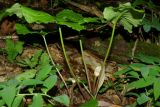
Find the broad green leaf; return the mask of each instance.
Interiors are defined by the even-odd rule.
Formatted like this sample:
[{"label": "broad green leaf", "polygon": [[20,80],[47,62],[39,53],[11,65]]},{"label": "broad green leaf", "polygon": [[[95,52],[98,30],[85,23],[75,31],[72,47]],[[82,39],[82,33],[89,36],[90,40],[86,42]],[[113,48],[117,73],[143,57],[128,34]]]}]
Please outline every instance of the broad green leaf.
[{"label": "broad green leaf", "polygon": [[43,107],[43,99],[41,95],[39,94],[35,94],[33,97],[33,101],[31,105],[28,106],[30,107]]},{"label": "broad green leaf", "polygon": [[96,18],[90,17],[85,18],[82,20],[85,22],[79,22],[79,24],[89,23],[94,22],[98,22],[98,19]]},{"label": "broad green leaf", "polygon": [[10,13],[10,15],[16,14],[18,16],[16,17],[22,18],[23,16],[23,14],[21,10],[21,5],[19,3],[15,3],[13,6],[7,9],[6,8],[6,12]]},{"label": "broad green leaf", "polygon": [[132,69],[136,71],[141,71],[139,70],[143,67],[146,67],[146,65],[141,63],[134,63],[129,65]]},{"label": "broad green leaf", "polygon": [[19,107],[19,105],[20,105],[22,100],[24,96],[23,95],[20,95],[16,96],[16,97],[13,102],[12,107]]},{"label": "broad green leaf", "polygon": [[123,27],[124,25],[124,29],[125,29],[130,33],[132,33],[132,27],[136,27],[141,24],[142,20],[144,16],[144,11],[142,10],[138,10],[132,7],[130,3],[129,2],[127,3],[118,5],[120,6],[115,8],[113,7],[106,7],[103,12],[104,18],[109,21],[110,21],[114,24],[117,19],[117,16],[118,18],[120,15],[121,19],[120,17],[119,22]]},{"label": "broad green leaf", "polygon": [[92,99],[88,101],[80,106],[81,107],[98,107],[98,103],[96,99]]},{"label": "broad green leaf", "polygon": [[155,17],[153,17],[152,22],[152,27],[154,28],[158,31],[160,31],[160,23],[159,18]]},{"label": "broad green leaf", "polygon": [[110,21],[114,22],[116,17],[121,13],[119,12],[118,11],[116,8],[110,7],[106,7],[103,12],[104,18],[108,20],[109,21]]},{"label": "broad green leaf", "polygon": [[29,93],[33,93],[34,89],[34,87],[30,87],[27,89]]},{"label": "broad green leaf", "polygon": [[34,85],[43,84],[43,81],[41,81],[37,79],[26,79],[28,80],[23,80],[20,85],[23,86]]},{"label": "broad green leaf", "polygon": [[145,19],[144,18],[142,22],[144,31],[147,32],[148,32],[152,29],[150,28],[154,28],[158,31],[160,31],[160,22],[158,18],[154,16],[153,16],[152,20]]},{"label": "broad green leaf", "polygon": [[22,53],[23,49],[23,45],[24,43],[20,41],[17,41],[15,44],[15,49],[20,55]]},{"label": "broad green leaf", "polygon": [[25,43],[18,41],[16,43],[12,40],[11,39],[7,39],[6,42],[6,48],[5,49],[7,53],[7,57],[9,61],[13,62],[13,61],[16,57],[17,55],[21,53],[23,49],[23,44]]},{"label": "broad green leaf", "polygon": [[1,22],[3,18],[9,15],[6,11],[5,13],[5,10],[1,10],[0,13],[0,20]]},{"label": "broad green leaf", "polygon": [[20,82],[18,80],[14,79],[11,79],[7,81],[6,85],[8,86],[17,87],[18,86]]},{"label": "broad green leaf", "polygon": [[33,56],[30,60],[31,64],[30,62],[30,67],[32,68],[36,66],[38,63],[39,59],[42,54],[42,50],[38,50]]},{"label": "broad green leaf", "polygon": [[66,106],[69,106],[70,102],[70,101],[69,97],[65,94],[59,96],[53,97],[54,100]]},{"label": "broad green leaf", "polygon": [[36,51],[36,52],[31,58],[27,58],[19,60],[18,63],[20,66],[27,66],[28,68],[28,65],[31,69],[32,68],[36,67],[39,62],[39,59],[42,53],[42,50],[40,50]]},{"label": "broad green leaf", "polygon": [[154,97],[156,101],[160,96],[160,79],[158,78],[157,78],[154,83],[154,88],[153,86],[154,92]]},{"label": "broad green leaf", "polygon": [[55,107],[51,104],[48,104],[44,107]]},{"label": "broad green leaf", "polygon": [[131,71],[132,69],[129,67],[127,67],[114,73],[114,75],[121,75]]},{"label": "broad green leaf", "polygon": [[153,85],[153,84],[156,79],[156,77],[150,76],[149,75],[146,79],[142,78],[138,80],[128,84],[127,89],[128,91],[132,89],[136,89],[143,88],[148,86]]},{"label": "broad green leaf", "polygon": [[3,106],[5,103],[6,102],[2,99],[0,99],[0,107],[4,107]]},{"label": "broad green leaf", "polygon": [[152,76],[158,76],[160,72],[160,66],[153,66],[150,68],[149,75]]},{"label": "broad green leaf", "polygon": [[43,66],[50,63],[50,61],[49,57],[47,53],[43,53],[40,58],[40,60],[39,64],[42,66]]},{"label": "broad green leaf", "polygon": [[83,20],[83,16],[81,14],[74,12],[73,11],[68,9],[65,9],[63,10],[56,15],[56,16],[57,21],[61,21],[65,22],[63,21],[74,22],[78,22],[82,20]]},{"label": "broad green leaf", "polygon": [[145,32],[149,32],[151,30],[151,26],[146,24],[147,25],[143,25],[143,28]]},{"label": "broad green leaf", "polygon": [[72,28],[73,29],[78,31],[83,30],[85,29],[83,25],[81,25],[83,21],[84,23],[83,16],[80,14],[76,13],[71,10],[66,9],[60,12],[56,15],[56,19],[57,23],[61,25],[65,25]]},{"label": "broad green leaf", "polygon": [[15,77],[16,80],[21,81],[33,78],[34,76],[35,78],[35,75],[37,71],[38,70],[32,69],[28,69],[30,70],[27,70],[24,72],[20,74]]},{"label": "broad green leaf", "polygon": [[4,100],[8,107],[12,107],[11,106],[16,95],[16,93],[17,89],[15,87],[11,87],[7,86],[9,87],[4,88],[2,91],[1,95],[3,100]]},{"label": "broad green leaf", "polygon": [[36,79],[43,80],[46,78],[51,71],[52,67],[52,66],[48,64],[43,66],[42,66],[38,72],[37,71]]},{"label": "broad green leaf", "polygon": [[[25,35],[30,33],[36,33],[36,32],[32,32],[32,31],[30,31],[25,25],[19,24],[18,23],[16,24],[16,31],[19,34]],[[37,33],[38,33],[38,32]]]},{"label": "broad green leaf", "polygon": [[155,64],[155,62],[158,63],[160,62],[160,58],[159,58],[152,56],[145,55],[141,54],[140,53],[137,57],[137,59],[138,59],[143,62],[149,64]]},{"label": "broad green leaf", "polygon": [[134,2],[132,4],[134,7],[138,5],[142,5],[146,4],[146,1],[144,0],[134,0]]},{"label": "broad green leaf", "polygon": [[30,8],[24,6],[18,3],[15,3],[12,7],[6,10],[6,12],[11,13],[9,14],[14,14],[18,15],[16,16],[20,18],[24,17],[27,22],[30,23],[47,23],[54,22],[55,20],[55,18],[47,13],[46,12],[34,10]]},{"label": "broad green leaf", "polygon": [[62,22],[64,21],[59,21],[58,24],[63,25],[67,25],[65,26],[70,27],[75,30],[80,31],[85,29],[84,25],[81,25],[76,22],[70,22],[66,21]]},{"label": "broad green leaf", "polygon": [[146,79],[148,76],[150,69],[150,67],[146,65],[146,67],[141,67],[140,70],[143,78]]},{"label": "broad green leaf", "polygon": [[141,96],[137,98],[137,102],[140,106],[141,105],[145,103],[151,99],[147,96],[145,95],[147,94],[143,93],[140,95]]},{"label": "broad green leaf", "polygon": [[126,74],[129,74],[132,78],[136,78],[139,79],[139,74],[135,71],[131,71]]},{"label": "broad green leaf", "polygon": [[43,86],[46,87],[41,90],[45,93],[46,93],[56,84],[57,80],[57,76],[55,75],[51,75],[44,81]]}]

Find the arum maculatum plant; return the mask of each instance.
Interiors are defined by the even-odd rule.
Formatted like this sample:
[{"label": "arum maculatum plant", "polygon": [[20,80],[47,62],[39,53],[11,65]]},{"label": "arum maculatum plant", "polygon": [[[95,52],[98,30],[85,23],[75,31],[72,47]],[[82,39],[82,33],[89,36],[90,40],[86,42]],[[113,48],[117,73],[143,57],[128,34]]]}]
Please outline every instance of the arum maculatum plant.
[{"label": "arum maculatum plant", "polygon": [[96,96],[98,92],[104,81],[105,71],[104,69],[106,64],[106,61],[108,58],[111,48],[114,37],[114,33],[115,33],[116,26],[118,23],[122,25],[126,31],[127,30],[130,33],[132,33],[132,28],[134,27],[138,27],[139,24],[140,26],[144,16],[144,11],[142,10],[134,9],[136,8],[132,7],[130,3],[128,2],[129,3],[121,4],[117,7],[106,7],[103,12],[104,17],[107,21],[112,23],[113,25],[112,32],[108,48],[106,52],[106,54],[103,62],[101,71],[99,75],[96,88],[97,88],[96,90],[96,94],[95,94]]}]

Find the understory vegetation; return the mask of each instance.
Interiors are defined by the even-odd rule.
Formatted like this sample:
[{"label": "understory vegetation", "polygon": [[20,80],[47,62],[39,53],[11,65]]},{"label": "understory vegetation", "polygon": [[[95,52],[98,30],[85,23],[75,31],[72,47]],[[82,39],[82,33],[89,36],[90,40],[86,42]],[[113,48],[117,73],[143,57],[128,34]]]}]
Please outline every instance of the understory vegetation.
[{"label": "understory vegetation", "polygon": [[160,107],[160,53],[158,50],[160,50],[160,11],[159,13],[160,4],[153,0],[131,0],[130,2],[123,0],[106,2],[105,0],[96,0],[81,1],[77,0],[73,1],[69,0],[41,0],[37,1],[31,0],[24,1],[19,0],[7,1],[8,0],[0,2],[2,6],[0,13],[0,59],[0,107],[55,107],[61,107],[65,106],[72,107],[139,107]]}]

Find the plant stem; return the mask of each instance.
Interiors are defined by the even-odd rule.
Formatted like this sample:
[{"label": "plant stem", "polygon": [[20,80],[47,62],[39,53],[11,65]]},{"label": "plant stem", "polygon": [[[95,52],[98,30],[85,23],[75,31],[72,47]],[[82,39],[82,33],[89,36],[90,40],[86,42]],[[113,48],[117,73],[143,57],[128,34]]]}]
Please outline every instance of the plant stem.
[{"label": "plant stem", "polygon": [[114,36],[115,32],[116,26],[118,22],[121,17],[126,11],[123,11],[117,18],[113,24],[112,32],[111,37],[108,48],[106,52],[105,59],[104,57],[103,65],[107,64],[106,63],[106,59],[107,60],[110,52],[113,41]]},{"label": "plant stem", "polygon": [[112,32],[109,44],[108,48],[106,52],[105,59],[104,57],[103,65],[107,64],[106,63],[106,59],[107,60],[110,52],[113,41],[115,30],[116,26],[116,22],[113,26]]},{"label": "plant stem", "polygon": [[108,48],[106,52],[104,60],[102,65],[102,69],[100,73],[100,75],[97,81],[96,86],[97,90],[96,88],[96,92],[95,96],[97,96],[99,90],[101,86],[99,86],[103,83],[101,82],[104,82],[105,68],[106,62],[110,53],[111,47],[112,45],[115,32],[116,26],[119,20],[124,13],[128,11],[127,10],[125,11],[124,11],[118,16],[113,24],[112,32],[111,37]]},{"label": "plant stem", "polygon": [[82,42],[83,41],[79,40],[80,46],[82,57],[82,62],[83,60],[85,70],[88,83],[89,90],[91,93],[91,88],[90,79],[88,71],[86,64],[84,60],[84,54],[83,49]]},{"label": "plant stem", "polygon": [[[51,61],[53,66],[55,66],[55,64],[53,60],[49,50],[48,47],[45,37],[45,35],[42,35],[45,45],[47,52]],[[58,73],[58,74],[62,80],[68,92],[68,93],[70,97],[70,93],[67,85],[64,79],[63,78],[63,77],[59,71],[57,67],[56,70]]]},{"label": "plant stem", "polygon": [[62,34],[61,28],[59,28],[60,39],[62,47],[62,48],[66,62],[69,69],[70,73],[73,78],[77,80],[75,75],[71,67],[68,56],[67,57],[66,51],[64,45]]},{"label": "plant stem", "polygon": [[59,29],[60,39],[62,47],[62,48],[66,62],[69,69],[69,71],[71,75],[75,80],[82,94],[85,99],[88,99],[86,95],[84,94],[82,89],[79,83],[79,81],[75,75],[71,67],[68,56],[67,57],[66,51],[64,45],[62,33],[60,26]]}]

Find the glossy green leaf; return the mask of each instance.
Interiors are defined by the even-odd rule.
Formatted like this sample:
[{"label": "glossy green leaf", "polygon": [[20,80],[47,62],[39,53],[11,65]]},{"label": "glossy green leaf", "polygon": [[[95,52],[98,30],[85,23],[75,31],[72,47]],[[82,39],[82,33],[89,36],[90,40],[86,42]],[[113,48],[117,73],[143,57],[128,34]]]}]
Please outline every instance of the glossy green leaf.
[{"label": "glossy green leaf", "polygon": [[113,22],[111,23],[115,23],[115,22],[117,19],[117,17],[121,16],[120,20],[119,21],[119,22],[124,28],[126,30],[130,33],[132,33],[132,27],[136,27],[141,24],[142,20],[144,16],[144,11],[142,10],[138,10],[132,7],[130,3],[129,2],[127,3],[118,5],[120,6],[115,8],[113,7],[106,7],[103,12],[104,18],[107,20]]},{"label": "glossy green leaf", "polygon": [[154,97],[156,101],[160,96],[160,79],[158,78],[157,78],[154,83],[154,88],[153,86],[154,92]]},{"label": "glossy green leaf", "polygon": [[17,79],[19,81],[30,79],[34,77],[35,77],[35,75],[37,71],[38,70],[32,69],[28,70],[26,70],[26,71],[16,76],[15,79]]},{"label": "glossy green leaf", "polygon": [[59,96],[53,97],[54,100],[66,106],[69,106],[70,102],[70,101],[69,97],[65,94]]},{"label": "glossy green leaf", "polygon": [[148,86],[153,85],[153,84],[156,79],[156,78],[152,76],[148,76],[146,79],[142,78],[138,80],[128,84],[127,89],[128,91],[132,89],[136,89],[143,88]]},{"label": "glossy green leaf", "polygon": [[96,99],[92,99],[88,101],[80,106],[81,107],[98,107],[98,101]]},{"label": "glossy green leaf", "polygon": [[23,95],[20,95],[16,96],[16,97],[13,102],[12,107],[19,107],[24,96]]},{"label": "glossy green leaf", "polygon": [[12,7],[6,10],[6,12],[10,13],[11,14],[15,14],[18,16],[16,17],[22,18],[23,16],[28,23],[45,23],[54,22],[55,20],[55,18],[47,13],[46,13],[42,11],[33,10],[33,9],[26,7],[18,3],[15,3]]},{"label": "glossy green leaf", "polygon": [[28,80],[23,80],[20,85],[22,86],[26,86],[33,85],[43,84],[43,81],[41,81],[37,79],[26,79]]},{"label": "glossy green leaf", "polygon": [[1,95],[3,100],[4,100],[8,107],[12,107],[11,106],[16,95],[17,89],[15,87],[11,87],[7,86],[9,87],[5,87],[2,91]]},{"label": "glossy green leaf", "polygon": [[30,107],[43,107],[43,99],[41,95],[39,94],[35,94],[33,97],[33,101],[31,105],[28,106]]},{"label": "glossy green leaf", "polygon": [[41,66],[40,70],[37,72],[36,79],[43,80],[46,78],[51,71],[52,67],[51,65],[47,64],[48,65]]},{"label": "glossy green leaf", "polygon": [[43,86],[46,87],[41,90],[45,93],[46,93],[56,84],[57,80],[57,76],[55,75],[51,75],[44,81]]},{"label": "glossy green leaf", "polygon": [[140,95],[141,96],[137,98],[137,102],[140,106],[141,105],[145,103],[151,99],[147,96],[145,95],[147,94],[143,93]]}]

